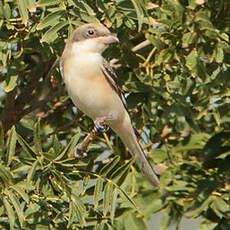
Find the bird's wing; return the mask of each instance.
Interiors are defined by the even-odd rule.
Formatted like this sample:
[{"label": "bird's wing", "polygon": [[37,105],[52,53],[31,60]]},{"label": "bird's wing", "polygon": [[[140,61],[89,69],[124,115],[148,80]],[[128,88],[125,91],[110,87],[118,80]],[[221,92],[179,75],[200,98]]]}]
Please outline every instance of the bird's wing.
[{"label": "bird's wing", "polygon": [[101,69],[107,81],[113,90],[117,93],[121,100],[126,110],[128,111],[127,106],[127,104],[124,95],[123,91],[119,82],[118,79],[117,75],[115,74],[112,68],[106,60],[104,58],[103,63]]},{"label": "bird's wing", "polygon": [[[105,59],[103,60],[102,71],[105,77],[109,84],[112,88],[119,96],[127,112],[128,112],[127,104],[125,99],[123,90],[122,89],[119,81],[117,76],[108,62]],[[141,137],[140,133],[138,132],[136,128],[133,127],[135,133],[137,138],[140,139]]]}]

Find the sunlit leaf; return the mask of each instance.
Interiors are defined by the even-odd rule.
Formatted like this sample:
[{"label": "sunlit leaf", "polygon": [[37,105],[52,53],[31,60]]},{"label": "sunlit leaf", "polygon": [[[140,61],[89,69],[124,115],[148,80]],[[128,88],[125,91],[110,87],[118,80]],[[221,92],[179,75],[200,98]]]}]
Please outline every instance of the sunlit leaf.
[{"label": "sunlit leaf", "polygon": [[24,217],[22,208],[20,207],[20,203],[18,199],[16,197],[12,191],[8,190],[7,193],[11,202],[13,205],[17,214],[20,224],[21,227],[25,226],[24,225]]},{"label": "sunlit leaf", "polygon": [[2,158],[4,153],[4,132],[2,124],[0,122],[0,158]]},{"label": "sunlit leaf", "polygon": [[57,32],[69,23],[67,21],[63,21],[58,23],[52,27],[47,31],[45,33],[42,37],[41,40],[41,42],[45,42],[50,43],[54,41],[58,36]]},{"label": "sunlit leaf", "polygon": [[127,215],[124,222],[125,222],[125,228],[128,229],[143,230],[147,230],[147,228],[146,224],[141,218],[137,218],[134,213],[131,213]]},{"label": "sunlit leaf", "polygon": [[8,185],[13,183],[13,176],[8,169],[9,168],[7,168],[0,164],[0,177],[3,183],[4,181],[5,185]]},{"label": "sunlit leaf", "polygon": [[37,153],[42,153],[41,139],[40,136],[41,135],[40,128],[40,120],[37,120],[39,121],[35,124],[34,129],[34,142]]},{"label": "sunlit leaf", "polygon": [[[180,224],[184,217],[193,226],[189,221],[200,220],[200,230],[216,229],[220,230],[229,229],[229,179],[230,151],[229,147],[230,107],[230,80],[229,7],[227,1],[185,0],[166,0],[162,1],[140,0],[104,0],[90,1],[68,0],[0,0],[0,92],[0,193],[2,202],[0,206],[1,228],[14,230],[21,229],[82,229],[103,230],[144,229],[180,229],[185,227]],[[95,97],[99,81],[87,81],[87,87],[79,88],[78,73],[95,69],[91,62],[96,51],[92,53],[90,44],[84,51],[87,57],[88,69],[80,68],[77,63],[81,59],[82,52],[71,52],[71,48],[77,48],[69,43],[64,56],[64,68],[65,76],[60,76],[59,61],[69,37],[77,27],[86,23],[102,23],[120,40],[120,44],[109,44],[102,55],[113,67],[127,100],[128,113],[115,110],[120,121],[111,121],[111,128],[119,131],[108,130],[105,135],[98,133],[86,149],[87,155],[82,159],[74,157],[75,146],[92,130],[96,116],[88,117],[90,108],[84,109],[84,102]],[[151,162],[156,164],[157,169],[163,169],[159,176],[161,187],[155,191],[139,170],[134,170],[130,153],[119,137],[129,122],[128,114],[133,127],[138,131],[141,145],[145,148]],[[106,102],[107,107],[115,108],[111,99],[117,92],[106,93],[100,102]],[[69,97],[70,87],[66,90],[65,82],[70,80],[75,87],[73,96]],[[90,104],[95,107],[93,111],[104,116],[105,108],[95,108],[98,100]],[[81,38],[86,38],[83,33],[72,40],[77,44],[82,44]],[[154,213],[162,214],[162,220],[157,222]],[[84,101],[77,93],[85,90]],[[68,78],[71,68],[75,71],[72,78]]]},{"label": "sunlit leaf", "polygon": [[7,165],[9,166],[12,161],[13,157],[15,153],[16,144],[17,136],[15,129],[15,127],[13,126],[10,131],[9,136],[8,144],[7,155],[7,160],[8,158]]},{"label": "sunlit leaf", "polygon": [[39,0],[37,4],[39,5],[37,6],[44,7],[45,6],[56,5],[62,1],[60,0]]},{"label": "sunlit leaf", "polygon": [[18,6],[19,12],[22,18],[23,23],[24,23],[26,26],[29,18],[28,15],[28,12],[26,6],[26,0],[17,0],[18,4]]},{"label": "sunlit leaf", "polygon": [[33,163],[31,168],[28,173],[27,177],[27,181],[30,182],[31,182],[31,181],[33,178],[36,172],[37,168],[39,164],[39,161],[37,160],[35,161],[33,162],[35,163]]},{"label": "sunlit leaf", "polygon": [[14,229],[15,219],[16,219],[15,214],[12,207],[6,198],[7,197],[3,197],[3,203],[7,213],[8,219],[9,217],[10,229],[12,230]]},{"label": "sunlit leaf", "polygon": [[6,80],[3,82],[3,87],[5,92],[8,93],[14,89],[17,85],[18,76],[16,74],[15,76],[11,76]]},{"label": "sunlit leaf", "polygon": [[25,0],[25,4],[27,8],[30,12],[36,12],[36,4],[35,0]]},{"label": "sunlit leaf", "polygon": [[117,180],[117,184],[120,185],[124,182],[125,179],[128,174],[130,167],[133,162],[133,160],[132,160],[130,161],[129,161],[125,164],[121,166],[114,171],[111,176],[111,179],[116,180]]},{"label": "sunlit leaf", "polygon": [[80,137],[80,133],[77,133],[71,140],[67,146],[55,159],[55,161],[59,161],[62,160],[62,159],[67,157],[67,155],[72,154],[74,149],[75,148],[78,141]]},{"label": "sunlit leaf", "polygon": [[41,30],[47,27],[56,25],[60,18],[63,13],[64,12],[58,11],[56,12],[54,12],[49,14],[41,20],[37,26],[37,29],[40,30]]},{"label": "sunlit leaf", "polygon": [[110,216],[112,223],[113,221],[115,216],[116,208],[118,193],[116,186],[113,191],[111,205]]},{"label": "sunlit leaf", "polygon": [[28,155],[29,156],[32,158],[36,158],[36,153],[34,151],[24,139],[18,134],[17,135],[17,139],[20,145],[21,145],[23,149]]},{"label": "sunlit leaf", "polygon": [[11,188],[15,191],[28,203],[29,203],[29,196],[26,192],[25,190],[26,188],[19,184],[14,184],[16,185],[13,185],[9,188]]},{"label": "sunlit leaf", "polygon": [[109,176],[113,171],[117,165],[120,159],[120,158],[118,155],[116,156],[108,163],[100,170],[100,174],[105,176],[108,177],[109,177]]},{"label": "sunlit leaf", "polygon": [[97,208],[99,200],[100,200],[100,198],[103,186],[103,180],[102,178],[98,178],[96,181],[94,192],[94,207]]},{"label": "sunlit leaf", "polygon": [[105,186],[104,192],[103,207],[103,215],[106,216],[110,205],[112,204],[113,198],[113,194],[114,186],[111,182],[107,182]]},{"label": "sunlit leaf", "polygon": [[85,223],[85,219],[84,216],[86,212],[85,207],[82,201],[77,196],[73,195],[72,196],[73,206],[76,212],[76,216],[81,226],[84,226],[86,222]]}]

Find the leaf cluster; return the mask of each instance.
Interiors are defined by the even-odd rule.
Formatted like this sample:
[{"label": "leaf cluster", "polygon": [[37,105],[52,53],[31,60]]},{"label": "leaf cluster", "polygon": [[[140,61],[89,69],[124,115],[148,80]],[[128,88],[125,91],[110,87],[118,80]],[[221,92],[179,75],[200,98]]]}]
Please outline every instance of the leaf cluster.
[{"label": "leaf cluster", "polygon": [[[199,230],[213,229],[217,230],[228,229],[230,224],[229,193],[230,113],[229,104],[230,47],[229,43],[230,29],[230,4],[225,0],[111,0],[107,1],[47,0],[9,0],[0,2],[0,86],[2,90],[0,97],[0,151],[1,157],[0,172],[1,188],[0,226],[7,229],[128,229],[147,229],[145,222],[154,213],[165,210],[159,229],[163,230],[176,223],[178,230],[182,217],[193,219],[203,217]],[[112,60],[124,90],[133,124],[140,131],[144,146],[151,161],[163,166],[165,170],[160,177],[162,190],[152,192],[151,187],[141,175],[121,142],[111,130],[106,135],[97,137],[89,147],[89,153],[86,159],[76,159],[72,156],[74,147],[93,126],[92,121],[75,108],[65,92],[58,67],[58,63],[66,41],[75,28],[83,23],[101,22],[110,28],[120,38],[121,44],[109,47],[103,54],[107,60]]]}]

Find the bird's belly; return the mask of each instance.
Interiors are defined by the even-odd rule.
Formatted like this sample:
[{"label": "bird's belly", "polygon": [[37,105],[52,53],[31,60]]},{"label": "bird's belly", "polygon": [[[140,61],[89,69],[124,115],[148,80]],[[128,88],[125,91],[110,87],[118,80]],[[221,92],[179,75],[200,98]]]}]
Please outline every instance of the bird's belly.
[{"label": "bird's belly", "polygon": [[[91,79],[81,78],[76,76],[71,80],[66,83],[67,89],[70,96],[75,105],[83,112],[94,120],[101,117],[113,117],[114,120],[118,120],[121,115],[120,111],[123,111],[122,104],[121,100],[116,93],[112,90],[108,84],[105,79]],[[100,76],[103,77],[105,76]]]}]

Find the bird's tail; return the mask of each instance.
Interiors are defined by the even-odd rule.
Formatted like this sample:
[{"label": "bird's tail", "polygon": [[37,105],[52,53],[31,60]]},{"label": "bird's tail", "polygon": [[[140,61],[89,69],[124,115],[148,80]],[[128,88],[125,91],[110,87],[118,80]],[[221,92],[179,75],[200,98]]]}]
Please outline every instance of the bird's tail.
[{"label": "bird's tail", "polygon": [[[138,166],[143,174],[149,181],[154,187],[159,187],[160,183],[158,178],[153,168],[147,158],[141,146],[138,142],[138,140],[134,130],[131,124],[131,122],[126,121],[118,127],[119,126],[111,127],[118,135],[129,150],[132,155],[135,156],[135,160]],[[129,117],[128,118],[130,121]]]}]

